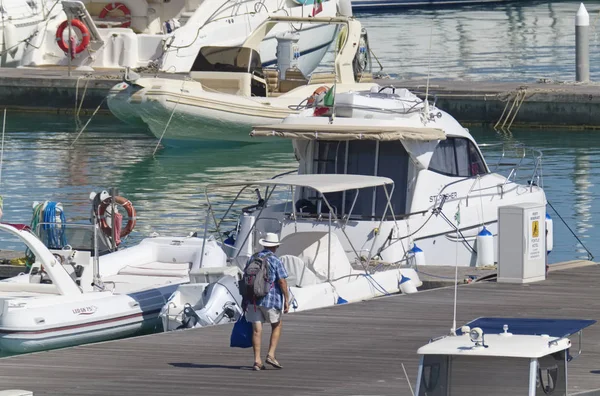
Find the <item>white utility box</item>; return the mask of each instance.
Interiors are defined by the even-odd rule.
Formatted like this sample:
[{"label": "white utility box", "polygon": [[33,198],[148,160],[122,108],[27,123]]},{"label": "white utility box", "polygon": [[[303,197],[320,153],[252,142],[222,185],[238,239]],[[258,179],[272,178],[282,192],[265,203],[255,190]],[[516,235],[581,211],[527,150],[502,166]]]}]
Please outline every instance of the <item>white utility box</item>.
[{"label": "white utility box", "polygon": [[546,239],[545,216],[546,212],[545,205],[537,203],[525,203],[521,204],[498,207],[498,282],[509,283],[526,283],[545,280],[546,276]]}]

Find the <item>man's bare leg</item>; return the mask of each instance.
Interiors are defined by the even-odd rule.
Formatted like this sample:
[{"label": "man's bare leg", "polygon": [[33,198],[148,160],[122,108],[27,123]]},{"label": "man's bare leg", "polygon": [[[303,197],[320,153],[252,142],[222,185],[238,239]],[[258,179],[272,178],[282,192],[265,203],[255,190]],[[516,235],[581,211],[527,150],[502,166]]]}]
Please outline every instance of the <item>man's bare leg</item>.
[{"label": "man's bare leg", "polygon": [[271,324],[272,330],[271,336],[270,339],[270,343],[268,352],[268,356],[275,358],[275,353],[280,337],[282,325],[282,324],[281,320],[279,322]]},{"label": "man's bare leg", "polygon": [[261,322],[252,322],[253,329],[252,342],[254,354],[254,362],[262,366],[261,353],[261,346],[262,326]]}]

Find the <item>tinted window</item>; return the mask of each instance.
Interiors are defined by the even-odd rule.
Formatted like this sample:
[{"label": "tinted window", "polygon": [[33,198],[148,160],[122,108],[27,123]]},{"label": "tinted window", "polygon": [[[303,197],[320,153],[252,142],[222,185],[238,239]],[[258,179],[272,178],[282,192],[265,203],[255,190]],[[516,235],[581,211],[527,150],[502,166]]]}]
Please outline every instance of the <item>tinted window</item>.
[{"label": "tinted window", "polygon": [[201,49],[192,67],[191,71],[202,71],[235,72],[246,72],[261,71],[262,67],[260,57],[258,53],[250,48],[238,47],[226,47],[206,46]]},{"label": "tinted window", "polygon": [[[395,185],[392,197],[392,203],[395,214],[404,214],[406,205],[406,187],[408,175],[409,156],[401,142],[397,141],[383,142],[369,141],[365,140],[344,142],[332,141],[323,141],[315,142],[314,173],[370,175],[377,175],[391,178]],[[361,189],[352,212],[352,217],[372,217],[374,208],[376,217],[383,215],[387,201],[386,194],[382,187],[378,187],[376,191],[372,188]],[[338,215],[349,214],[356,195],[355,190],[344,192],[326,194],[326,198],[335,209]],[[388,193],[392,192],[391,187],[388,187]],[[326,212],[325,204],[321,211]],[[388,209],[387,216],[392,215]],[[372,207],[375,198],[375,208]]]},{"label": "tinted window", "polygon": [[429,165],[429,170],[449,176],[469,177],[487,173],[484,163],[474,143],[465,138],[449,138],[440,142],[435,150]]},{"label": "tinted window", "polygon": [[[394,188],[391,202],[393,210],[396,215],[405,213],[407,193],[406,189],[408,176],[409,157],[403,145],[400,141],[390,141],[386,142],[380,142],[379,150],[378,169],[377,175],[390,178],[394,181]],[[376,207],[376,216],[382,216],[384,212],[387,200],[384,189],[380,186],[377,190]],[[392,192],[390,186],[387,186],[388,194]],[[386,215],[391,215],[389,208]]]}]

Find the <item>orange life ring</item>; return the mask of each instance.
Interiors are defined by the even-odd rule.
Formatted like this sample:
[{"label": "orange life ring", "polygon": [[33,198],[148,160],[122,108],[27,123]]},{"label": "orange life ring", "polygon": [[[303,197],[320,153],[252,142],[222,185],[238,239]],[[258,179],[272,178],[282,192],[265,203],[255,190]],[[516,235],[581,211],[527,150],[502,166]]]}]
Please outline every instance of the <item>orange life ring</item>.
[{"label": "orange life ring", "polygon": [[[85,25],[81,20],[77,19],[72,19],[71,24],[72,28],[76,28],[80,31],[82,38],[80,43],[73,49],[74,53],[70,55],[74,58],[74,55],[80,53],[86,49],[90,42],[90,36],[89,31]],[[68,20],[64,20],[58,28],[56,34],[56,40],[58,45],[63,52],[70,53],[69,45],[65,41],[63,37],[63,33],[68,26]]]},{"label": "orange life ring", "polygon": [[307,107],[313,107],[316,101],[318,96],[327,92],[329,88],[326,86],[320,86],[320,87],[316,89],[313,93],[307,100]]},{"label": "orange life ring", "polygon": [[115,10],[120,10],[123,12],[124,16],[130,19],[122,23],[119,27],[126,28],[131,27],[131,12],[125,4],[121,3],[117,3],[113,2],[106,5],[102,10],[99,15],[99,19],[105,19],[109,13]]},{"label": "orange life ring", "polygon": [[127,212],[128,216],[128,220],[127,224],[121,231],[119,236],[122,238],[130,234],[134,228],[136,223],[136,213],[135,209],[130,201],[123,197],[119,196],[110,197],[101,202],[98,208],[98,217],[100,220],[100,226],[103,232],[108,236],[112,237],[112,231],[111,227],[107,223],[105,214],[107,209],[111,203],[111,198],[114,198],[115,203],[123,207]]}]

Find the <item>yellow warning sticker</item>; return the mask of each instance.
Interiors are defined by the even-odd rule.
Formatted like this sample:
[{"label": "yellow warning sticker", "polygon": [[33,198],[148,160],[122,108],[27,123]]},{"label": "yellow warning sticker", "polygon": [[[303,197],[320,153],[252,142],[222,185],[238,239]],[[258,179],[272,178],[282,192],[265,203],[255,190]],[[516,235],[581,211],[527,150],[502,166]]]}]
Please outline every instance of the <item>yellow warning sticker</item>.
[{"label": "yellow warning sticker", "polygon": [[538,238],[539,236],[539,221],[536,220],[532,222],[532,237],[534,238]]}]

